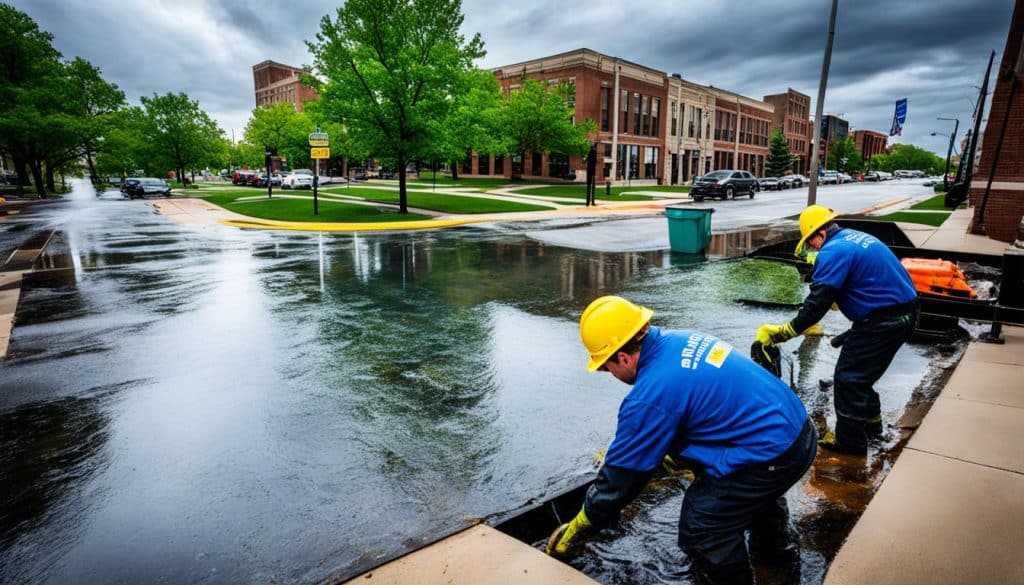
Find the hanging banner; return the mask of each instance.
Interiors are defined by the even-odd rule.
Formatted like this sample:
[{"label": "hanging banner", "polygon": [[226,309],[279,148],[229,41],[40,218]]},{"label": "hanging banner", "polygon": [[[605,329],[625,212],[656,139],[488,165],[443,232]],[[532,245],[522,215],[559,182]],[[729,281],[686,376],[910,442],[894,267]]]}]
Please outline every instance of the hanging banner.
[{"label": "hanging banner", "polygon": [[889,136],[902,135],[902,128],[904,123],[905,123],[907,111],[907,98],[902,99],[897,101],[892,125]]}]

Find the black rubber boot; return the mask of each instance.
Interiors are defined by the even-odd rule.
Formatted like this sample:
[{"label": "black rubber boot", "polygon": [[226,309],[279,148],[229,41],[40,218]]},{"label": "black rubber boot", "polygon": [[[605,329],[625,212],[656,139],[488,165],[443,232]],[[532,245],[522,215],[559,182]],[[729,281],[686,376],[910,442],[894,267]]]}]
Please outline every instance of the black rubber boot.
[{"label": "black rubber boot", "polygon": [[870,418],[865,422],[864,427],[865,432],[868,437],[881,437],[884,432],[884,428],[881,415],[877,415],[874,417]]}]

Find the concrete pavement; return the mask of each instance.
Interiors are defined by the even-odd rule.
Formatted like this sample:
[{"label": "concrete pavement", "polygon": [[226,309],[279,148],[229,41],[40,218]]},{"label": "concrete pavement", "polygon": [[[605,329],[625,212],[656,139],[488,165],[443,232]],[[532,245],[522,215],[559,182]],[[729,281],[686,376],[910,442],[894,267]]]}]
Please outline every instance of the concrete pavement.
[{"label": "concrete pavement", "polygon": [[[1024,536],[1024,415],[1024,327],[1003,327],[1004,345],[972,342],[951,377],[835,558],[825,580],[826,585],[902,585],[948,583],[1024,583],[1024,561],[1020,555]],[[938,229],[907,231],[920,247],[951,249],[984,253],[1002,253],[1006,244],[965,233],[972,211],[959,209]]]}]

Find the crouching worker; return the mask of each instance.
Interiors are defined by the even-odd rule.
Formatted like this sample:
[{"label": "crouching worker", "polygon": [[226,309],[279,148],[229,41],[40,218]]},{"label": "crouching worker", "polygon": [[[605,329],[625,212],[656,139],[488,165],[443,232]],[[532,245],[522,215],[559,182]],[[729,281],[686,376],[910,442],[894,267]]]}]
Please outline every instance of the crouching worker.
[{"label": "crouching worker", "polygon": [[621,509],[639,494],[667,455],[693,463],[696,477],[685,493],[679,523],[679,544],[691,559],[697,576],[713,583],[753,583],[753,577],[744,532],[751,530],[751,552],[770,554],[773,547],[785,547],[789,538],[788,513],[783,495],[809,469],[816,452],[816,433],[801,402],[783,382],[718,338],[695,331],[665,331],[649,324],[653,311],[616,296],[604,296],[591,303],[580,318],[580,334],[590,356],[587,370],[608,372],[632,388],[620,405],[616,432],[605,459],[578,515],[551,535],[546,551],[553,556],[571,556],[579,552],[585,538],[616,520]]}]

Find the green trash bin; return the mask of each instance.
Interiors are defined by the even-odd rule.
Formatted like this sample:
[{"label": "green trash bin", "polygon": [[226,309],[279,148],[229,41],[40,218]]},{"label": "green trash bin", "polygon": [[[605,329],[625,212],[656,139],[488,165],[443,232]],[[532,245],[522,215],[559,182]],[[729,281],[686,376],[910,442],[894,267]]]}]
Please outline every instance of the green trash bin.
[{"label": "green trash bin", "polygon": [[681,207],[666,206],[665,211],[668,221],[670,249],[674,252],[690,253],[695,254],[704,251],[710,242],[711,234],[711,214],[715,212],[713,208],[694,208],[689,206]]}]

